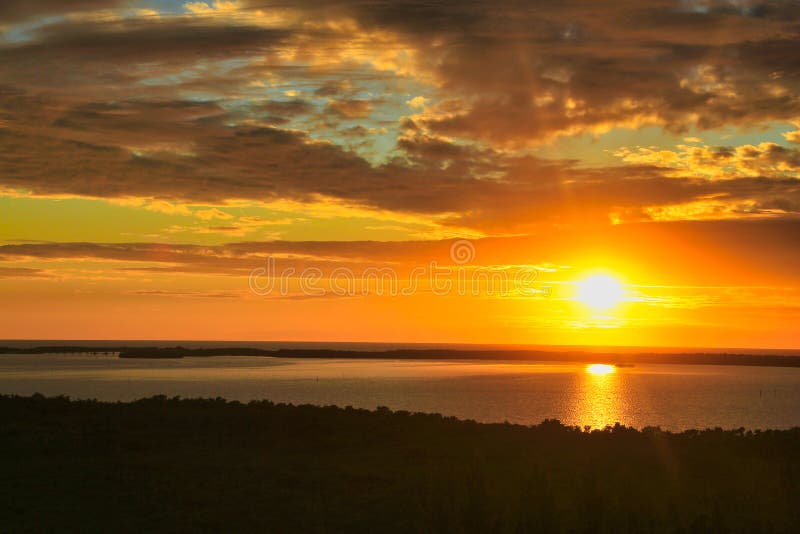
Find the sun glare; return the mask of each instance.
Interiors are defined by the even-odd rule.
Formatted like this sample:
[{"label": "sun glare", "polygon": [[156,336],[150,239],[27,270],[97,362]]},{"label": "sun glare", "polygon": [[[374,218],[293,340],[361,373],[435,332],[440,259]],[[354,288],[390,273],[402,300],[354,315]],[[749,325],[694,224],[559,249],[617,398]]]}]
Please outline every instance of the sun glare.
[{"label": "sun glare", "polygon": [[578,282],[577,287],[576,300],[595,310],[605,310],[613,307],[622,301],[624,296],[624,289],[621,283],[616,279],[608,275],[593,275]]},{"label": "sun glare", "polygon": [[586,367],[586,371],[591,374],[598,375],[603,375],[610,374],[615,372],[614,366],[606,364],[591,364]]}]

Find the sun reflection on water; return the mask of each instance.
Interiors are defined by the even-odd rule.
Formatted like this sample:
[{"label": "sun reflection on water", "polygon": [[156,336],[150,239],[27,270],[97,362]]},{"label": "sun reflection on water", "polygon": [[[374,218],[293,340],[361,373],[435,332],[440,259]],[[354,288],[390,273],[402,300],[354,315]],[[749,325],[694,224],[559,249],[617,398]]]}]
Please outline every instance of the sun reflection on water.
[{"label": "sun reflection on water", "polygon": [[575,409],[575,415],[581,426],[589,425],[593,428],[603,428],[607,425],[613,425],[617,422],[626,423],[623,412],[626,401],[623,380],[613,365],[603,364],[592,364],[585,367],[585,372],[580,374]]}]

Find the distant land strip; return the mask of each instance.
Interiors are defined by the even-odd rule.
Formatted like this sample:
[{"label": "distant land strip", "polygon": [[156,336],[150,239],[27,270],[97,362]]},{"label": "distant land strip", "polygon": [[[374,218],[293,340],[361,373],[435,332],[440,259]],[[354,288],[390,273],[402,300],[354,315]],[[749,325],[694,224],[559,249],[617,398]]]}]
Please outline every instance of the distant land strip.
[{"label": "distant land strip", "polygon": [[656,363],[667,364],[728,365],[786,367],[800,367],[800,357],[796,356],[725,353],[646,353],[614,354],[585,351],[560,351],[500,349],[487,350],[483,349],[404,349],[370,350],[304,349],[263,349],[242,347],[212,348],[158,347],[98,346],[39,346],[35,347],[0,347],[0,354],[76,354],[110,355],[118,354],[119,358],[142,359],[174,359],[188,357],[251,356],[283,358],[394,359],[447,360],[479,359],[484,360],[508,360],[526,362],[610,363],[625,366]]}]

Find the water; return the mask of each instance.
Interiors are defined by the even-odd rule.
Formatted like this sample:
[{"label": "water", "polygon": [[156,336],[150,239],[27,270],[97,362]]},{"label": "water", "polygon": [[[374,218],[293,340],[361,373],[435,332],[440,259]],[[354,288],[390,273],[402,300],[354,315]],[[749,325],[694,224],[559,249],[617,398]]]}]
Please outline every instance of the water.
[{"label": "water", "polygon": [[269,399],[276,402],[373,408],[380,406],[415,412],[435,412],[478,421],[535,424],[550,417],[571,425],[600,427],[617,422],[633,427],[656,426],[673,430],[710,427],[764,429],[800,426],[800,368],[788,368],[657,364],[615,368],[608,374],[592,374],[585,365],[480,361],[301,359],[281,359],[258,357],[187,358],[176,360],[131,360],[105,356],[61,355],[0,355],[0,394],[43,394],[107,400],[130,400],[158,394],[187,397],[222,397],[233,400]]}]

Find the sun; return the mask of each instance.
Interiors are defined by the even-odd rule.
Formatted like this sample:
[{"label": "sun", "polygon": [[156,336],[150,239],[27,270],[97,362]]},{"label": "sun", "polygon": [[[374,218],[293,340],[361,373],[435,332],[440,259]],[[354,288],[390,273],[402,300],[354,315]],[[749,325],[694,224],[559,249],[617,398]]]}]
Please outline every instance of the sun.
[{"label": "sun", "polygon": [[577,282],[576,300],[595,310],[606,310],[611,308],[620,303],[624,298],[625,292],[623,286],[618,280],[611,276],[603,274],[597,274],[589,277]]},{"label": "sun", "polygon": [[591,374],[598,375],[603,375],[610,374],[615,372],[615,367],[611,365],[605,364],[591,364],[586,367],[586,371]]}]

